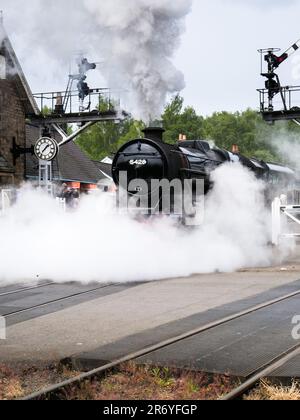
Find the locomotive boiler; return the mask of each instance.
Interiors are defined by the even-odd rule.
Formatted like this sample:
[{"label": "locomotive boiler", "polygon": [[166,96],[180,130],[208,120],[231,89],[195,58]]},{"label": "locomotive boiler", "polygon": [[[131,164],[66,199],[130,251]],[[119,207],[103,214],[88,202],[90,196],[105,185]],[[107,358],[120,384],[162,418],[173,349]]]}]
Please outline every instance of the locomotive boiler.
[{"label": "locomotive boiler", "polygon": [[[192,198],[193,202],[197,201],[197,192],[193,185],[196,180],[201,180],[203,184],[203,194],[207,194],[212,187],[211,173],[221,165],[228,163],[239,163],[254,173],[258,179],[264,180],[269,191],[280,185],[287,185],[293,181],[295,174],[293,170],[279,164],[269,163],[255,159],[250,159],[238,153],[234,153],[212,146],[210,142],[203,140],[191,140],[181,141],[176,144],[168,144],[163,141],[164,130],[159,127],[150,127],[143,131],[145,137],[132,140],[121,147],[114,157],[112,171],[115,184],[130,197],[148,197],[148,204],[143,201],[146,210],[160,212],[165,210],[162,206],[162,195],[156,191],[157,185],[152,180],[167,180],[171,182],[178,179],[183,184],[186,180],[190,180]],[[170,213],[175,213],[171,203]],[[152,199],[154,194],[155,198],[154,204]]]}]

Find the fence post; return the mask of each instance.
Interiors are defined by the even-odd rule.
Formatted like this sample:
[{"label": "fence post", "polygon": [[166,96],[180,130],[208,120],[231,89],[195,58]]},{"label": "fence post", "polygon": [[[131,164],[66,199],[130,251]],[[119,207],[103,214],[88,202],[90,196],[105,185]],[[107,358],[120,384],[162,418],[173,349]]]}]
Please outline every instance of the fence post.
[{"label": "fence post", "polygon": [[11,192],[11,190],[7,190],[3,189],[1,191],[1,215],[4,215],[9,207],[10,207],[11,201],[11,199],[9,195]]},{"label": "fence post", "polygon": [[280,198],[278,197],[276,198],[275,198],[272,204],[272,244],[276,246],[280,245],[279,244],[281,233],[281,208],[282,204]]},{"label": "fence post", "polygon": [[65,212],[66,212],[66,200],[62,198],[57,197],[56,200],[57,203],[61,209]]}]

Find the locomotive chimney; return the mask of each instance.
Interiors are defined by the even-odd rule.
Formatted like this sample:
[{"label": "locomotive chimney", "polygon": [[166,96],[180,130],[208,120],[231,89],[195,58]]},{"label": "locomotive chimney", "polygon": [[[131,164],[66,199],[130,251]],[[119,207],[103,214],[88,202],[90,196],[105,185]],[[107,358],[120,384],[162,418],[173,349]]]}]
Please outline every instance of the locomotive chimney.
[{"label": "locomotive chimney", "polygon": [[145,138],[147,138],[151,140],[163,142],[163,135],[165,131],[163,128],[159,127],[148,127],[143,130],[143,132],[145,136]]}]

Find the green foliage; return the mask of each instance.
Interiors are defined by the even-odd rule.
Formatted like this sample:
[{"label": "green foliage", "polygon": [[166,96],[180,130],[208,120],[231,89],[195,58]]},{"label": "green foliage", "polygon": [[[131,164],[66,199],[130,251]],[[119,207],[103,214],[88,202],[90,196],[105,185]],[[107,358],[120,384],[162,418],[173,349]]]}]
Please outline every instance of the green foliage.
[{"label": "green foliage", "polygon": [[48,106],[44,106],[41,112],[43,116],[47,116],[51,115],[51,111],[52,112],[50,108]]},{"label": "green foliage", "polygon": [[116,152],[121,145],[133,138],[140,137],[143,126],[143,123],[130,119],[128,119],[118,124],[111,122],[102,122],[96,124],[87,130],[77,138],[76,142],[87,155],[93,160],[100,160]]},{"label": "green foliage", "polygon": [[153,368],[151,374],[152,372],[152,375],[155,379],[157,385],[162,388],[168,388],[174,385],[176,381],[175,380],[171,374],[171,373],[170,369],[166,368]]},{"label": "green foliage", "polygon": [[177,95],[173,99],[167,106],[163,115],[162,116],[163,125],[166,131],[164,139],[168,143],[175,143],[179,138],[179,134],[184,134],[190,139],[198,139],[203,138],[204,132],[204,119],[202,116],[198,116],[194,108],[190,107],[183,108],[183,98]]},{"label": "green foliage", "polygon": [[141,121],[129,120],[126,129],[123,134],[119,139],[117,143],[118,147],[118,148],[129,141],[135,139],[135,138],[139,138],[143,136],[142,130],[145,128],[145,124]]},{"label": "green foliage", "polygon": [[201,389],[199,385],[195,383],[191,378],[187,383],[187,385],[189,393],[195,394],[193,393],[199,393]]},{"label": "green foliage", "polygon": [[204,124],[205,126],[205,137],[214,141],[217,146],[231,151],[232,144],[238,144],[241,153],[249,157],[255,157],[259,159],[274,160],[279,158],[276,154],[275,150],[272,146],[271,140],[274,134],[274,127],[266,124],[258,113],[249,109],[243,112],[230,113],[226,112],[216,113],[206,119]]},{"label": "green foliage", "polygon": [[[141,121],[137,121],[131,118],[127,118],[118,125],[111,121],[98,123],[92,126],[77,138],[76,142],[85,153],[93,160],[100,160],[115,153],[121,146],[123,144],[134,138],[142,136],[142,129],[145,127]],[[113,107],[112,103],[103,98],[98,107],[101,112],[105,112],[109,110]]]},{"label": "green foliage", "polygon": [[[272,140],[281,128],[281,124],[269,125],[263,121],[259,113],[250,109],[243,112],[219,112],[205,118],[197,113],[193,107],[184,107],[184,99],[177,94],[166,107],[162,117],[163,125],[166,131],[164,139],[168,143],[174,144],[178,141],[180,133],[186,135],[188,139],[203,139],[212,140],[218,147],[231,150],[233,144],[237,144],[242,154],[249,157],[255,157],[260,160],[281,162],[282,158],[274,146]],[[117,151],[119,147],[128,141],[142,136],[142,131],[145,126],[143,122],[130,118],[117,125],[111,122],[96,124],[80,136],[76,143],[94,160],[98,160]],[[294,123],[284,124],[285,133],[287,131],[298,139],[300,129]]]}]

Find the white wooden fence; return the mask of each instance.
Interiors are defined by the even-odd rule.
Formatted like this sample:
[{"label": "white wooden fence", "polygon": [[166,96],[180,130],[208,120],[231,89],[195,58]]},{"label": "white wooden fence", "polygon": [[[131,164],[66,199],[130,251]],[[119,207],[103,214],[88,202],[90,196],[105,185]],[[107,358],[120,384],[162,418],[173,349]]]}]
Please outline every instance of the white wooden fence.
[{"label": "white wooden fence", "polygon": [[280,243],[281,239],[288,238],[296,238],[300,237],[300,204],[289,205],[287,200],[287,196],[283,195],[274,199],[272,206],[272,241],[273,245],[278,246]]},{"label": "white wooden fence", "polygon": [[60,208],[65,212],[66,212],[66,200],[62,198],[57,197],[56,200],[57,203]]},{"label": "white wooden fence", "polygon": [[4,215],[10,207],[12,204],[13,195],[13,191],[9,189],[3,189],[1,190],[0,199],[0,215]]}]

